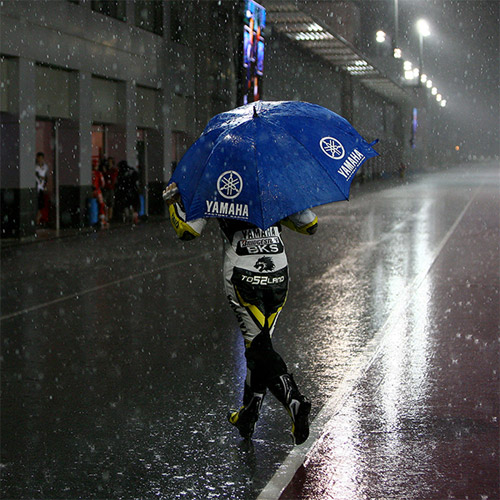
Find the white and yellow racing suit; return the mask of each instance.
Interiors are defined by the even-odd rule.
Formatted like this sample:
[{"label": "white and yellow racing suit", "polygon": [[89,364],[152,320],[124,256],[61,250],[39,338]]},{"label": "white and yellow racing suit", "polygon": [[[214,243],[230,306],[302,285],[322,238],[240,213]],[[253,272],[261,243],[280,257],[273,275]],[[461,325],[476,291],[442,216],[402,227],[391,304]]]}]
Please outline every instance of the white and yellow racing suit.
[{"label": "white and yellow racing suit", "polygon": [[[309,209],[290,216],[267,229],[263,230],[243,221],[227,219],[218,219],[224,242],[224,255],[223,272],[226,295],[235,314],[245,341],[245,353],[247,361],[247,375],[243,400],[244,406],[249,404],[256,395],[260,397],[259,408],[267,386],[286,407],[286,399],[290,390],[282,380],[282,375],[287,375],[287,367],[280,355],[273,349],[271,339],[277,320],[286,300],[288,289],[288,264],[280,229],[283,225],[302,234],[311,235],[316,231],[318,222],[316,215]],[[185,240],[190,240],[200,236],[207,221],[202,219],[186,222],[184,212],[178,203],[169,206],[170,220],[179,238]]]},{"label": "white and yellow racing suit", "polygon": [[[280,312],[285,302],[288,288],[288,278],[287,259],[281,235],[281,224],[303,234],[313,234],[317,227],[317,218],[311,210],[305,210],[289,217],[264,231],[246,222],[229,219],[218,219],[224,242],[224,256],[223,273],[226,294],[236,315],[247,347],[265,327],[271,336]],[[189,222],[185,222],[185,214],[178,204],[172,204],[169,208],[171,222],[179,238],[189,240],[201,235],[206,223],[206,219],[199,219]]]}]

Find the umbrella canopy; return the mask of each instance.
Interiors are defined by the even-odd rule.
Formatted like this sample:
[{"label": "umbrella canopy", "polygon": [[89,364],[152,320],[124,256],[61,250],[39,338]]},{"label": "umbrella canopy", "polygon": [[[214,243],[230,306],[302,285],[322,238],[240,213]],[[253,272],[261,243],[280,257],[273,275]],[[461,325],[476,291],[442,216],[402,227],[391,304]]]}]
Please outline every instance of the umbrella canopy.
[{"label": "umbrella canopy", "polygon": [[210,217],[220,217],[244,220],[264,230],[280,220],[298,211],[327,203],[348,199],[351,182],[356,172],[365,160],[378,154],[358,133],[346,119],[323,107],[309,103],[292,101],[276,102],[258,101],[215,116],[208,124],[200,137],[184,155],[170,181],[176,182],[186,211],[187,220]]}]

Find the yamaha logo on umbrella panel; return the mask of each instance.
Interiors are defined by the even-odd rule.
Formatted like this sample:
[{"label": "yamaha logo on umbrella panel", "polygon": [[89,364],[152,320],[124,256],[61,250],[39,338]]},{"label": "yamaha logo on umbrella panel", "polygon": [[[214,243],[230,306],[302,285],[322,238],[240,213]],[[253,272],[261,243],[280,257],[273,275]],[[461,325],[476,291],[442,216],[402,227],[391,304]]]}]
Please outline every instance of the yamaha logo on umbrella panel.
[{"label": "yamaha logo on umbrella panel", "polygon": [[217,181],[217,190],[221,196],[227,199],[233,199],[239,196],[242,190],[243,186],[243,181],[241,177],[237,172],[231,170],[225,172],[220,175]]},{"label": "yamaha logo on umbrella panel", "polygon": [[335,160],[339,160],[343,158],[345,154],[345,149],[341,142],[335,138],[331,137],[323,137],[320,141],[320,146],[324,154],[331,158]]},{"label": "yamaha logo on umbrella panel", "polygon": [[[227,202],[206,200],[205,216],[226,217],[247,220],[249,215],[249,208],[247,204],[228,201]],[[221,173],[217,181],[217,191],[222,197],[228,200],[232,200],[236,198],[241,194],[243,187],[243,180],[240,174],[232,170]]]}]

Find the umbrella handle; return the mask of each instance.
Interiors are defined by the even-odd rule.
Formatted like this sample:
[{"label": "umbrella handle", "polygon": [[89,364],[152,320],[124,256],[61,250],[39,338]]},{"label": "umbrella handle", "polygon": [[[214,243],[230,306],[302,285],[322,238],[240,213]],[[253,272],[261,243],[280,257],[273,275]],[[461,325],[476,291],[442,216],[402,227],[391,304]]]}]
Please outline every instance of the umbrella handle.
[{"label": "umbrella handle", "polygon": [[163,200],[167,203],[172,203],[176,201],[176,196],[177,198],[179,194],[179,190],[177,186],[173,186],[173,187],[170,185],[164,190],[162,194]]}]

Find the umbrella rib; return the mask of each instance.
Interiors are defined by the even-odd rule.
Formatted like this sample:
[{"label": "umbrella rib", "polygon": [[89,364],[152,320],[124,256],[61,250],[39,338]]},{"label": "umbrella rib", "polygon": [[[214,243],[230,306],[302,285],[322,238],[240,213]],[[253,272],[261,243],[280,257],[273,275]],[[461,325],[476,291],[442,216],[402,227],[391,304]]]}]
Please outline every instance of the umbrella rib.
[{"label": "umbrella rib", "polygon": [[[258,189],[258,193],[261,193],[260,177],[259,176],[256,155],[257,157],[257,148],[255,142],[255,138],[253,137],[251,138],[253,147],[254,166]],[[261,222],[264,227],[264,221],[264,212],[263,207],[262,198],[263,197],[259,196],[260,207],[261,217]]]},{"label": "umbrella rib", "polygon": [[339,191],[344,197],[345,200],[350,200],[345,195],[343,191],[338,184],[335,179],[325,167],[311,154],[309,150],[302,142],[280,125],[276,123],[271,119],[267,119],[267,121],[277,128],[283,131],[283,133],[293,138],[307,153],[321,168],[330,178],[337,187]]}]

